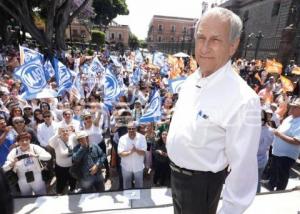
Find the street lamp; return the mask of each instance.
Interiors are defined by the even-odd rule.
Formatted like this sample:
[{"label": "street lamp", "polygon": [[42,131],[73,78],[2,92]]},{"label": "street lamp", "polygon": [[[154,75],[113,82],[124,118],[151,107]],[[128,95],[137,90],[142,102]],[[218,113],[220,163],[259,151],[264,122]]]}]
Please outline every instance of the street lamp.
[{"label": "street lamp", "polygon": [[247,52],[249,47],[252,47],[252,43],[249,44],[249,42],[252,36],[256,36],[255,35],[254,33],[250,33],[247,38],[246,43],[245,51],[244,56],[244,58],[246,58]]},{"label": "street lamp", "polygon": [[257,35],[254,36],[258,39],[257,40],[255,52],[255,58],[254,56],[255,60],[257,58],[257,54],[259,47],[261,39],[265,37],[264,36],[260,30]]}]

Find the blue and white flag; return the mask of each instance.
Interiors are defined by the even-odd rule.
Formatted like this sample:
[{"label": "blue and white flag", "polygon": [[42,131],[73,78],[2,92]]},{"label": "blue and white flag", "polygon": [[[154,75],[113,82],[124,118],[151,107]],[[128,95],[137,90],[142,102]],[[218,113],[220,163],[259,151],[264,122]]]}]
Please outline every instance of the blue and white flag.
[{"label": "blue and white flag", "polygon": [[133,73],[131,80],[131,81],[133,84],[134,85],[138,85],[138,84],[141,79],[142,71],[140,65],[138,68],[137,66]]},{"label": "blue and white flag", "polygon": [[126,63],[126,71],[130,71],[129,72],[133,71],[134,63],[132,60],[127,60]]},{"label": "blue and white flag", "polygon": [[118,79],[116,77],[110,70],[111,69],[106,69],[105,71],[105,75],[103,79],[104,83],[104,100],[107,101],[112,101],[116,100],[119,96],[121,92],[121,88],[118,83]]},{"label": "blue and white flag", "polygon": [[139,123],[143,123],[156,122],[160,120],[161,116],[161,100],[159,92],[159,90],[156,90],[153,94],[153,96],[151,97],[149,105],[145,112],[139,120]]},{"label": "blue and white flag", "polygon": [[165,57],[163,53],[161,52],[155,52],[153,55],[153,64],[157,66],[162,67],[165,63]]},{"label": "blue and white flag", "polygon": [[45,77],[44,68],[41,62],[40,57],[37,57],[22,65],[17,68],[16,69],[14,73],[15,77],[21,81],[22,83],[25,95],[23,96],[30,96],[34,94],[38,93],[47,86],[47,81]]},{"label": "blue and white flag", "polygon": [[44,68],[45,76],[47,81],[54,76],[55,76],[55,72],[53,67],[50,61],[51,60],[47,60],[44,64],[44,66],[43,64]]},{"label": "blue and white flag", "polygon": [[135,53],[135,63],[138,65],[142,64],[144,60],[143,56],[140,50],[136,50]]},{"label": "blue and white flag", "polygon": [[116,67],[122,67],[122,65],[117,56],[112,56],[111,54],[110,59]]},{"label": "blue and white flag", "polygon": [[58,60],[59,59],[54,58],[54,63],[55,77],[58,89],[58,96],[62,95],[63,93],[71,88],[73,84],[72,83],[72,75],[68,68],[62,63]]},{"label": "blue and white flag", "polygon": [[92,61],[89,67],[89,72],[91,72],[95,74],[98,73],[103,73],[105,70],[104,66],[102,64],[99,60],[97,56],[95,56]]},{"label": "blue and white flag", "polygon": [[40,53],[39,52],[28,48],[23,46],[19,46],[20,56],[20,63],[21,65],[26,63],[37,57],[41,57],[40,58],[43,62],[44,56],[44,55]]},{"label": "blue and white flag", "polygon": [[70,94],[77,98],[79,101],[82,98],[84,98],[84,91],[80,81],[80,74],[78,73],[73,82],[73,85],[70,91]]},{"label": "blue and white flag", "polygon": [[182,85],[186,79],[186,77],[181,77],[174,79],[170,79],[169,82],[169,88],[170,92],[176,94],[174,93],[179,93],[179,92],[181,89]]},{"label": "blue and white flag", "polygon": [[89,72],[89,65],[86,63],[84,63],[81,67],[81,69],[84,74],[88,74]]},{"label": "blue and white flag", "polygon": [[168,63],[167,62],[161,67],[160,74],[161,76],[165,76],[169,74],[169,70],[170,70]]}]

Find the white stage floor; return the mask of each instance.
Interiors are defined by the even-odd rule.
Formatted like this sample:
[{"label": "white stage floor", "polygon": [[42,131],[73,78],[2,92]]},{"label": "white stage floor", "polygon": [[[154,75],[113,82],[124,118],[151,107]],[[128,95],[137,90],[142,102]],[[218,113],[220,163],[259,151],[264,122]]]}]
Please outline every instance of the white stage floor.
[{"label": "white stage floor", "polygon": [[[173,212],[172,202],[170,189],[162,188],[154,188],[150,189],[146,189],[123,192],[110,192],[90,194],[67,195],[63,196],[48,196],[25,198],[15,198],[15,212],[19,214],[32,213],[43,214],[52,213],[50,214],[63,213],[92,213],[115,214],[119,213],[132,214],[155,214],[159,213],[168,214],[172,214]],[[246,212],[246,214],[270,214],[296,214],[300,213],[300,190],[296,190],[277,193],[257,195],[253,203]],[[221,200],[219,205],[221,206],[223,200]]]}]

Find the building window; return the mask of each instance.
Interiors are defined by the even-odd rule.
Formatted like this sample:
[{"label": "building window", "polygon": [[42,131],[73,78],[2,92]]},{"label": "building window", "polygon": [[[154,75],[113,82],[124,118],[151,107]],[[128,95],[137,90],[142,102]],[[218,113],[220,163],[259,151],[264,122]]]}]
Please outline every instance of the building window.
[{"label": "building window", "polygon": [[163,31],[163,27],[160,23],[158,26],[158,31],[161,31],[159,32]]},{"label": "building window", "polygon": [[171,42],[174,42],[174,37],[171,37]]},{"label": "building window", "polygon": [[172,25],[171,30],[171,32],[175,32],[176,30],[175,25]]},{"label": "building window", "polygon": [[186,33],[187,31],[187,27],[183,27],[183,33]]},{"label": "building window", "polygon": [[76,29],[71,30],[74,31],[71,33],[75,36],[78,36],[78,30]]},{"label": "building window", "polygon": [[119,34],[119,38],[118,36],[119,40],[122,40],[122,34]]},{"label": "building window", "polygon": [[273,18],[273,16],[277,16],[279,13],[281,2],[282,1],[277,1],[273,3],[272,16]]},{"label": "building window", "polygon": [[114,33],[111,33],[111,39],[114,39],[115,36]]},{"label": "building window", "polygon": [[162,40],[161,36],[158,37],[158,42],[161,42]]}]

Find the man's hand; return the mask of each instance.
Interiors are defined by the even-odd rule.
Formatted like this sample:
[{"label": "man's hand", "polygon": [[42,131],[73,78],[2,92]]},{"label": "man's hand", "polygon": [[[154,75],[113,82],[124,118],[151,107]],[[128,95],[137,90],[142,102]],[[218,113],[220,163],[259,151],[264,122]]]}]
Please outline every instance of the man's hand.
[{"label": "man's hand", "polygon": [[95,163],[89,170],[89,171],[91,175],[95,175],[98,171],[98,167]]},{"label": "man's hand", "polygon": [[273,133],[275,136],[279,136],[280,134],[280,133],[276,128],[275,130],[274,128]]}]

